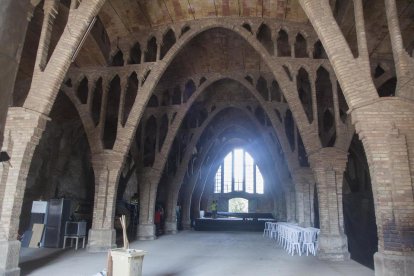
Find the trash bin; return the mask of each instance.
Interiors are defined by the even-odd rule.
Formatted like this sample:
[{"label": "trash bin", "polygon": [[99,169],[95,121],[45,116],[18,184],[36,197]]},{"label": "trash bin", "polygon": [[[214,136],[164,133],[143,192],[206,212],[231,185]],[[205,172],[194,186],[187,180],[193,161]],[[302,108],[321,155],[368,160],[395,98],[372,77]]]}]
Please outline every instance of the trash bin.
[{"label": "trash bin", "polygon": [[205,212],[204,210],[200,210],[200,218],[204,218]]},{"label": "trash bin", "polygon": [[111,253],[113,265],[113,276],[138,276],[142,275],[142,265],[144,256],[147,252],[143,250],[131,249],[112,249]]}]

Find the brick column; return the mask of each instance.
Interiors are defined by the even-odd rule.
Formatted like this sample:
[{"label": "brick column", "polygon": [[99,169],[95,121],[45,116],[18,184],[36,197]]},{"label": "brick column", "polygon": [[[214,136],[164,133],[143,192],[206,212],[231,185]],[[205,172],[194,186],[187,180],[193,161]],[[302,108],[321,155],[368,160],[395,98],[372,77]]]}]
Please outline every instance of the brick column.
[{"label": "brick column", "polygon": [[342,195],[343,175],[347,161],[347,153],[337,148],[330,147],[324,148],[317,152],[312,154],[309,159],[317,183],[319,206],[320,228],[321,232],[319,242],[319,250],[318,255],[320,259],[335,260],[347,260],[350,256],[348,251],[347,238],[344,232],[343,222]]},{"label": "brick column", "polygon": [[149,167],[143,169],[139,176],[140,205],[139,222],[137,234],[137,240],[152,240],[156,239],[156,228],[154,222],[155,203],[156,199],[157,190],[159,175],[159,171]]},{"label": "brick column", "polygon": [[41,114],[21,108],[11,107],[8,112],[5,131],[6,135],[3,150],[7,150],[11,158],[9,163],[1,164],[0,173],[0,245],[0,275],[19,275],[20,271],[18,264],[19,260],[20,242],[16,240],[18,232],[20,214],[26,186],[26,180],[35,149],[45,128],[49,118]]},{"label": "brick column", "polygon": [[210,175],[215,173],[216,172],[212,172],[212,165],[211,163],[209,167],[202,166],[200,169],[200,177],[196,183],[193,191],[191,204],[191,208],[190,210],[193,215],[194,219],[199,218],[200,214],[200,210],[201,199],[204,192],[207,181],[210,181],[214,179],[214,174],[213,177]]},{"label": "brick column", "polygon": [[298,168],[293,172],[292,176],[295,187],[295,193],[296,215],[296,220],[301,226],[306,227],[311,227],[311,214],[313,201],[311,199],[310,191],[310,185],[313,185],[314,181],[314,177],[311,168]]},{"label": "brick column", "polygon": [[119,179],[123,165],[125,155],[109,150],[104,151],[104,152],[92,155],[92,164],[94,169],[95,179],[95,194],[94,203],[93,222],[92,227],[89,232],[88,247],[88,251],[93,252],[104,252],[111,248],[116,248],[116,234],[114,228],[114,221],[116,202],[116,198]]},{"label": "brick column", "polygon": [[[175,175],[170,183],[168,195],[167,209],[166,226],[166,231],[168,232],[170,228],[172,233],[176,232],[177,223],[177,219],[175,211],[175,207],[177,203],[182,182],[184,178],[185,174],[187,170],[187,166],[179,166]],[[190,157],[190,153],[186,153],[186,157],[183,158],[182,164],[187,164]],[[183,208],[181,208],[181,215],[183,211]]]},{"label": "brick column", "polygon": [[367,158],[370,171],[375,207],[375,211],[378,235],[378,252],[374,255],[374,259],[376,275],[411,275],[414,270],[414,202],[413,198],[414,146],[414,103],[405,99],[396,97],[379,98],[379,100],[369,105],[352,110],[352,119],[359,137],[363,143]]},{"label": "brick column", "polygon": [[199,175],[200,171],[197,171],[197,173],[191,177],[189,181],[187,182],[183,188],[184,189],[183,194],[182,215],[182,224],[184,229],[191,229],[191,202],[193,191]]},{"label": "brick column", "polygon": [[[19,1],[11,0],[3,0],[1,4],[0,17],[0,42],[2,46],[0,49],[0,63],[2,70],[0,70],[0,148],[2,147],[4,136],[4,130],[6,122],[7,111],[14,88],[15,79],[17,73],[25,38],[27,27],[31,17],[28,13],[33,9],[30,4],[30,0],[23,0]],[[20,22],[17,25],[16,22]]]},{"label": "brick column", "polygon": [[289,222],[294,222],[295,220],[295,202],[294,200],[295,196],[293,191],[289,188],[285,188],[284,190],[284,194],[286,206],[286,221]]},{"label": "brick column", "polygon": [[171,184],[175,182],[169,181],[170,185],[168,189],[167,198],[167,203],[165,211],[166,213],[165,228],[165,232],[168,234],[176,234],[177,232],[177,223],[176,208],[177,204],[178,192],[176,188]]}]

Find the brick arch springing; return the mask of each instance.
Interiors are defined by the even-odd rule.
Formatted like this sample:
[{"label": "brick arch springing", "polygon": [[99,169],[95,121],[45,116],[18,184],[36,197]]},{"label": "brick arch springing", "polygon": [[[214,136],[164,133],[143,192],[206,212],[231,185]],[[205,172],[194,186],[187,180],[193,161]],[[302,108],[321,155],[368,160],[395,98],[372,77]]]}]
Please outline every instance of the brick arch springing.
[{"label": "brick arch springing", "polygon": [[[335,19],[331,11],[331,8],[328,2],[321,1],[299,0],[301,5],[315,29],[330,61],[344,93],[344,95],[349,106],[352,109],[365,102],[378,99],[378,95],[375,88],[370,75],[370,70],[367,70],[369,65],[365,63],[361,62],[361,58],[354,58],[349,46],[337,24]],[[352,79],[348,77],[347,72],[354,72]],[[342,66],[344,61],[346,61],[346,66]]]},{"label": "brick arch springing", "polygon": [[[69,17],[65,28],[47,64],[45,69],[41,74],[41,81],[32,84],[27,98],[24,104],[24,107],[38,112],[47,116],[51,109],[57,95],[58,89],[61,84],[70,65],[73,54],[74,51],[79,44],[91,21],[98,13],[105,2],[105,0],[92,0],[90,1],[82,1],[77,9],[71,11],[75,16]],[[40,95],[39,91],[43,91]]]}]

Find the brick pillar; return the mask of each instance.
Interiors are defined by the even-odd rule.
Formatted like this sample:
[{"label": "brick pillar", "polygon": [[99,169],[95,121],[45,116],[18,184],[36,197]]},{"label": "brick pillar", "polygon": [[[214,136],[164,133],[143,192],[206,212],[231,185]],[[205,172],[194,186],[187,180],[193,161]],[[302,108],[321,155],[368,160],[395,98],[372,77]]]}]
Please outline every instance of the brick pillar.
[{"label": "brick pillar", "polygon": [[215,177],[211,178],[212,171],[212,168],[211,164],[208,168],[204,167],[203,166],[200,170],[200,177],[196,183],[195,186],[192,197],[191,206],[191,211],[193,215],[194,219],[199,218],[200,214],[200,210],[201,199],[204,193],[205,188],[207,180],[208,181],[214,179],[214,178]]},{"label": "brick pillar", "polygon": [[177,204],[178,192],[172,184],[175,182],[169,181],[170,185],[168,189],[167,198],[167,203],[165,211],[166,213],[165,228],[165,232],[168,234],[176,234],[177,232],[177,223],[176,208]]},{"label": "brick pillar", "polygon": [[292,175],[295,188],[296,220],[301,226],[306,227],[311,227],[311,215],[312,207],[311,205],[313,202],[310,197],[314,195],[310,195],[310,185],[313,185],[314,181],[313,173],[310,168],[299,168],[294,171]]},{"label": "brick pillar", "polygon": [[289,222],[294,222],[295,220],[295,202],[294,197],[295,199],[294,191],[291,190],[293,189],[287,188],[285,186],[284,192],[286,207],[286,221]]},{"label": "brick pillar", "polygon": [[116,234],[114,228],[114,221],[116,202],[116,198],[119,179],[123,165],[124,159],[124,155],[110,150],[105,150],[104,152],[92,155],[92,164],[94,169],[95,181],[95,192],[94,203],[93,222],[92,227],[89,232],[88,247],[88,251],[93,252],[104,252],[111,248],[116,248]]},{"label": "brick pillar", "polygon": [[[175,207],[177,203],[180,190],[182,182],[183,179],[187,169],[187,166],[179,166],[175,175],[173,179],[168,183],[171,183],[169,187],[167,207],[166,230],[168,232],[170,228],[172,233],[176,232],[177,224],[177,219],[175,211]],[[185,161],[189,158],[184,158],[182,163],[185,164]],[[181,208],[181,215],[183,211],[183,208]],[[167,222],[168,224],[170,226],[167,226]]]},{"label": "brick pillar", "polygon": [[304,226],[305,226],[304,222],[305,218],[304,209],[304,189],[305,183],[303,183],[299,177],[292,177],[296,180],[294,180],[295,190],[295,220],[299,225]]},{"label": "brick pillar", "polygon": [[414,270],[414,202],[413,198],[414,192],[413,180],[414,164],[414,103],[398,97],[381,98],[372,104],[361,107],[352,111],[352,119],[359,137],[363,143],[369,166],[375,206],[375,211],[378,235],[378,251],[374,256],[375,269],[376,275],[411,275]]},{"label": "brick pillar", "polygon": [[0,238],[0,275],[19,275],[20,271],[18,267],[19,258],[20,242],[16,240],[18,232],[20,214],[26,186],[26,181],[31,162],[35,149],[38,144],[47,122],[49,118],[41,114],[21,108],[11,107],[8,111],[5,131],[6,135],[3,150],[7,150],[11,158],[9,163],[5,163],[0,166]]},{"label": "brick pillar", "polygon": [[196,183],[199,175],[199,170],[198,173],[197,173],[191,177],[189,181],[185,184],[183,194],[182,216],[182,224],[184,229],[191,229],[191,202],[194,189]]},{"label": "brick pillar", "polygon": [[137,234],[137,240],[152,240],[156,239],[156,228],[154,223],[155,205],[159,175],[160,172],[152,168],[144,168],[139,175],[140,207],[139,222]]},{"label": "brick pillar", "polygon": [[329,147],[331,148],[324,148],[317,152],[312,154],[309,159],[317,183],[319,206],[320,228],[321,232],[319,242],[319,250],[318,255],[320,259],[335,260],[347,260],[350,256],[348,251],[347,238],[344,232],[343,221],[342,196],[343,174],[346,166],[347,158],[347,153],[337,148]]},{"label": "brick pillar", "polygon": [[[29,14],[33,8],[30,4],[30,0],[23,0],[19,1],[11,0],[3,0],[1,4],[0,17],[0,24],[1,28],[0,33],[0,42],[3,47],[0,47],[0,63],[2,70],[0,70],[0,148],[2,147],[4,136],[4,131],[8,107],[10,103],[12,92],[13,94],[15,80],[20,60],[25,38],[27,27],[31,17]],[[20,22],[17,25],[16,22]]]}]

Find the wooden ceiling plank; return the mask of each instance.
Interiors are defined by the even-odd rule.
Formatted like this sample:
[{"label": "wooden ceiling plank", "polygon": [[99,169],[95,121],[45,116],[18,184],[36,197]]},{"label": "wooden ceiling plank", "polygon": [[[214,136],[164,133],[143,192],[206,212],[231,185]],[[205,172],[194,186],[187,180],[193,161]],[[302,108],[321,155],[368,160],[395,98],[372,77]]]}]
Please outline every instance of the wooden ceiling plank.
[{"label": "wooden ceiling plank", "polygon": [[218,16],[217,15],[214,0],[205,0],[201,1],[193,0],[188,0],[189,4],[194,11],[194,15],[196,19],[214,17]]},{"label": "wooden ceiling plank", "polygon": [[109,2],[110,1],[107,1],[100,10],[99,17],[105,28],[107,33],[110,40],[111,41],[112,41],[117,38],[115,37],[125,36],[129,33],[125,26],[120,19],[119,16],[117,16],[115,11]]},{"label": "wooden ceiling plank", "polygon": [[216,0],[217,11],[217,15],[220,16],[239,16],[239,11],[238,0]]}]

